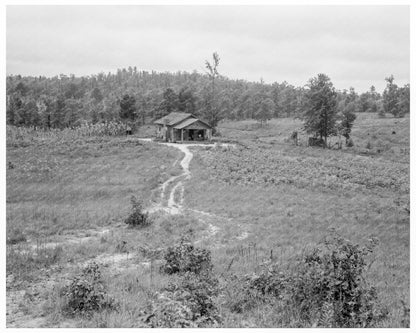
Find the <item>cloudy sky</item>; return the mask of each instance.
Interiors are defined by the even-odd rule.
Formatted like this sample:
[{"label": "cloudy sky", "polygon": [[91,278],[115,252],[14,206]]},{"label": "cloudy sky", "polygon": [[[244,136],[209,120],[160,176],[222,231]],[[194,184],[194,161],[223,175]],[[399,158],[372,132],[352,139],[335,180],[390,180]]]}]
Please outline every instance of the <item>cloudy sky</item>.
[{"label": "cloudy sky", "polygon": [[410,57],[409,8],[404,6],[165,6],[7,6],[7,37],[6,48],[7,74],[36,75],[54,76],[60,74],[90,75],[130,66],[145,70],[168,71],[204,71],[204,62],[216,50],[221,58],[219,70],[222,75],[253,81],[278,82],[286,81],[297,86],[303,86],[310,77],[322,72],[329,75],[337,89],[355,87],[358,92],[366,91],[373,84],[381,92],[385,85],[384,78],[390,74],[394,75],[398,84],[402,85],[410,81],[409,65]]}]

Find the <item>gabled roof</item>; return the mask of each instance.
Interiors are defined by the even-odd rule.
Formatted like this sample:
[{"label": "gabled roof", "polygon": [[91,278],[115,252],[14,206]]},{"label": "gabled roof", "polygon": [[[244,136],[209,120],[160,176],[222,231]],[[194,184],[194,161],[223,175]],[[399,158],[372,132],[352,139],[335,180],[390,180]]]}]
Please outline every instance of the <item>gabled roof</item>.
[{"label": "gabled roof", "polygon": [[183,129],[195,123],[199,123],[206,126],[208,128],[212,128],[208,124],[201,120],[194,118],[189,118],[179,123],[175,126],[173,127],[176,129]]},{"label": "gabled roof", "polygon": [[157,124],[169,126],[173,126],[191,117],[195,119],[195,118],[196,117],[189,113],[176,112],[172,112],[167,115],[153,122],[155,123],[153,124]]}]

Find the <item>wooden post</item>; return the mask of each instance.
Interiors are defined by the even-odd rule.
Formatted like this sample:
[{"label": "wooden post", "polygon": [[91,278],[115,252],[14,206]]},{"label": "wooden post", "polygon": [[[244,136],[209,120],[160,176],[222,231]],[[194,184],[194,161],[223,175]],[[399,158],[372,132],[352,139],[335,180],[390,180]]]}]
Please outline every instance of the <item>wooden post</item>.
[{"label": "wooden post", "polygon": [[181,141],[183,144],[183,129],[181,129]]}]

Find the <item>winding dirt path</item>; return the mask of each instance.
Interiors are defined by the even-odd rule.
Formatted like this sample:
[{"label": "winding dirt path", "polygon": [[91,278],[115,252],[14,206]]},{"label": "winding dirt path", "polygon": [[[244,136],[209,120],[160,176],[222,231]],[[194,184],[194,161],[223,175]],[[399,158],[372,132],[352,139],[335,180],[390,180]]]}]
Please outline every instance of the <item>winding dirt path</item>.
[{"label": "winding dirt path", "polygon": [[[161,192],[160,197],[160,202],[154,205],[147,210],[150,214],[159,211],[163,211],[171,215],[175,215],[187,212],[192,214],[201,222],[207,226],[207,234],[195,242],[197,244],[214,236],[221,230],[220,227],[210,222],[211,221],[230,220],[230,219],[206,212],[184,207],[184,182],[191,178],[191,173],[189,169],[190,163],[193,157],[193,153],[189,149],[189,147],[215,147],[219,144],[207,144],[203,145],[199,144],[158,143],[161,144],[178,149],[185,154],[180,163],[183,171],[180,175],[170,177],[160,187]],[[239,240],[245,239],[248,235],[246,231],[244,231],[241,236],[236,237]],[[235,145],[221,144],[221,146],[228,147],[228,146],[235,147]],[[149,139],[144,139],[143,141],[149,142]],[[169,198],[166,203],[164,199],[168,197]],[[170,192],[167,190],[171,186]],[[174,166],[177,162],[175,160]]]},{"label": "winding dirt path", "polygon": [[[202,146],[197,144],[188,144],[166,143],[158,143],[164,145],[178,149],[185,154],[180,163],[183,171],[180,175],[170,177],[169,179],[164,182],[161,186],[160,202],[146,210],[151,213],[162,210],[172,215],[180,214],[183,210],[184,192],[184,186],[183,182],[189,180],[191,177],[191,173],[189,169],[190,163],[193,157],[193,153],[188,148],[194,146]],[[171,183],[173,184],[171,191],[167,194],[167,190]],[[208,145],[204,145],[204,147],[214,147],[216,144],[210,144]],[[166,204],[164,203],[164,199],[168,197],[168,200]],[[179,192],[179,196],[174,196]]]}]

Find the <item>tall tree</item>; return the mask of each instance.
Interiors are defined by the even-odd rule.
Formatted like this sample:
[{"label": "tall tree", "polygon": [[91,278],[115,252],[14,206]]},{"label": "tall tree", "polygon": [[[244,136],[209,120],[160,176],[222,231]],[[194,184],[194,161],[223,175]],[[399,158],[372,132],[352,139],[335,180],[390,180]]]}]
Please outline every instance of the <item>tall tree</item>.
[{"label": "tall tree", "polygon": [[215,129],[219,122],[222,118],[221,110],[218,105],[216,98],[216,81],[219,76],[218,68],[220,59],[218,53],[214,52],[213,55],[213,60],[211,64],[209,61],[204,62],[206,67],[208,76],[210,80],[210,91],[209,100],[206,101],[206,106],[205,110],[204,115],[209,123],[213,128],[215,133]]},{"label": "tall tree", "polygon": [[164,116],[172,112],[177,111],[178,107],[178,97],[174,90],[171,88],[167,88],[164,92],[162,101],[159,106],[158,113],[157,117],[159,118]]},{"label": "tall tree", "polygon": [[77,126],[79,121],[79,114],[81,107],[80,103],[75,99],[69,99],[65,101],[64,118],[64,123],[66,127],[70,127]]},{"label": "tall tree", "polygon": [[347,144],[350,137],[351,132],[353,124],[356,118],[355,111],[354,103],[349,103],[342,111],[340,115],[341,123],[340,121],[339,131],[340,129],[340,134],[345,137]]},{"label": "tall tree", "polygon": [[196,99],[192,91],[192,90],[187,87],[183,87],[179,92],[178,97],[178,107],[179,111],[189,113],[195,113],[196,109]]},{"label": "tall tree", "polygon": [[133,96],[126,94],[125,94],[120,101],[120,110],[119,114],[121,119],[125,121],[126,125],[126,127],[128,122],[133,122],[136,118],[136,100]]},{"label": "tall tree", "polygon": [[10,96],[8,96],[7,102],[6,115],[6,119],[8,124],[13,125],[17,125],[19,122],[19,114],[22,112],[20,111],[23,107],[23,103],[21,99],[18,95],[19,94],[13,94]]},{"label": "tall tree", "polygon": [[305,128],[308,133],[312,133],[324,140],[325,148],[327,145],[327,137],[336,133],[336,116],[337,94],[329,77],[324,74],[318,74],[317,77],[312,78],[308,81],[307,88],[304,95],[305,100],[304,102],[305,110],[303,115]]},{"label": "tall tree", "polygon": [[405,116],[403,115],[410,112],[410,86],[411,85],[407,84],[400,88],[399,87],[398,96],[398,108],[399,110],[398,115],[401,116]]},{"label": "tall tree", "polygon": [[51,126],[54,128],[63,128],[64,126],[64,115],[65,103],[65,99],[63,95],[59,95],[55,100],[52,106],[52,111],[50,121]]},{"label": "tall tree", "polygon": [[257,112],[255,113],[255,117],[259,122],[262,127],[264,122],[265,123],[272,118],[274,109],[275,109],[275,105],[272,99],[268,97],[262,99],[259,106]]},{"label": "tall tree", "polygon": [[383,93],[383,102],[384,112],[393,114],[395,118],[396,117],[398,116],[399,112],[398,101],[399,103],[398,96],[398,86],[394,83],[394,79],[393,75],[392,75],[384,79],[387,83],[387,85]]},{"label": "tall tree", "polygon": [[94,101],[96,103],[100,103],[103,99],[104,98],[101,91],[98,87],[96,87],[92,90],[91,95],[91,97]]}]

